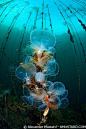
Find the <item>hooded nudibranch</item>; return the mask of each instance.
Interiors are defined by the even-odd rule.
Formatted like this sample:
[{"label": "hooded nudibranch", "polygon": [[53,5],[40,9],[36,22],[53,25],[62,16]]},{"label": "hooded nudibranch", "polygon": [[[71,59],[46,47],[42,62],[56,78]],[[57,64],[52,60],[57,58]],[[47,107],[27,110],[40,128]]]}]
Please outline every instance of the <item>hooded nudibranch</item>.
[{"label": "hooded nudibranch", "polygon": [[35,76],[35,80],[38,82],[43,82],[45,78],[45,76],[42,72],[38,72]]},{"label": "hooded nudibranch", "polygon": [[[48,81],[47,78],[48,74],[50,76],[55,76],[58,74],[59,70],[59,66],[57,62],[53,56],[52,57],[52,52],[54,56],[54,52],[55,52],[54,48],[56,41],[55,36],[51,33],[47,31],[39,29],[36,29],[32,31],[30,35],[31,45],[28,45],[26,48],[26,55],[27,55],[24,62],[20,63],[20,67],[19,65],[15,72],[17,77],[20,79],[24,80],[25,83],[22,85],[24,89],[24,96],[22,96],[23,101],[29,106],[34,106],[32,107],[38,108],[39,111],[44,111],[42,119],[38,125],[39,125],[46,122],[48,113],[50,108],[54,110],[56,110],[59,108],[65,108],[67,107],[69,102],[67,98],[66,98],[68,94],[68,90],[65,89],[65,85],[61,82],[57,81],[56,82]],[[30,55],[31,52],[32,55]],[[29,52],[30,49],[30,53]]]}]

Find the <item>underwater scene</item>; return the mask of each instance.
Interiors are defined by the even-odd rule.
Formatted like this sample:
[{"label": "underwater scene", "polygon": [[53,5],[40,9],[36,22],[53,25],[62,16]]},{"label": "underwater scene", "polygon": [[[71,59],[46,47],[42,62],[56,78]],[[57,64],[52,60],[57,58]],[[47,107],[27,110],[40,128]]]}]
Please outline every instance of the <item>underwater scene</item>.
[{"label": "underwater scene", "polygon": [[40,128],[86,128],[86,0],[0,0],[0,129],[17,129]]}]

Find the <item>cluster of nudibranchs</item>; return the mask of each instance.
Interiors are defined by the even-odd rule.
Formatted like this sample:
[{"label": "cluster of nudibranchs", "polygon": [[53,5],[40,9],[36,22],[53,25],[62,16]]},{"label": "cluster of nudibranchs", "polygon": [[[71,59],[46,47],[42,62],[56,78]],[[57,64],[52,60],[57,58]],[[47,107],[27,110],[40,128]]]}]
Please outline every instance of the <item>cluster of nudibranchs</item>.
[{"label": "cluster of nudibranchs", "polygon": [[36,108],[38,108],[39,111],[44,111],[43,114],[43,116],[41,122],[38,124],[45,123],[47,119],[47,115],[49,111],[49,108],[51,108],[55,110],[59,108],[63,108],[67,107],[69,101],[68,100],[66,97],[68,94],[68,90],[65,89],[65,85],[61,82],[57,81],[55,82],[49,81],[47,80],[48,76],[55,76],[58,74],[59,70],[59,66],[53,56],[54,56],[55,51],[54,47],[56,42],[54,35],[47,31],[39,29],[35,29],[37,30],[33,30],[30,36],[31,45],[28,45],[25,50],[27,56],[26,57],[24,61],[25,62],[20,63],[20,65],[16,70],[16,76],[24,81],[23,87],[24,89],[24,95],[22,98],[24,101],[28,106],[32,106]]}]

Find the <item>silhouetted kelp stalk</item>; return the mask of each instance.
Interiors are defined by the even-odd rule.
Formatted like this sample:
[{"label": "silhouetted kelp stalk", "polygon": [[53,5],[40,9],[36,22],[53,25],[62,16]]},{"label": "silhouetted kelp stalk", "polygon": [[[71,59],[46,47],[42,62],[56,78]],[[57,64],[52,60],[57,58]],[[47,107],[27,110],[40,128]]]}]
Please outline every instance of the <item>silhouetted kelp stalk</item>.
[{"label": "silhouetted kelp stalk", "polygon": [[71,9],[62,2],[63,1],[58,0],[58,1],[67,7],[70,12],[70,13],[74,14],[74,15],[77,19],[85,31],[86,31],[86,27],[85,24],[83,24],[82,20],[79,19]]},{"label": "silhouetted kelp stalk", "polygon": [[[17,3],[15,6],[13,6],[11,10],[8,12],[0,23],[0,26],[1,24],[7,16],[12,10],[17,4],[18,5]],[[25,5],[19,14],[19,17],[20,15],[23,11],[29,4]]]},{"label": "silhouetted kelp stalk", "polygon": [[23,41],[23,40],[27,26],[29,20],[31,16],[32,12],[30,12],[30,13],[27,20],[26,25],[25,23],[24,28],[21,41],[19,46],[18,53],[17,64],[19,63],[20,54]]},{"label": "silhouetted kelp stalk", "polygon": [[42,7],[42,14],[41,12],[42,16],[42,29],[43,27],[43,21],[44,9],[44,0],[43,0]]},{"label": "silhouetted kelp stalk", "polygon": [[10,92],[9,90],[1,90],[0,98],[1,97],[5,98],[4,99],[5,110],[6,116],[7,117],[8,116],[8,112],[7,99],[7,95],[11,93]]},{"label": "silhouetted kelp stalk", "polygon": [[29,5],[30,3],[27,1],[23,1]]},{"label": "silhouetted kelp stalk", "polygon": [[0,24],[1,25],[10,12],[15,8],[16,5],[17,7],[17,4],[13,6],[4,17],[1,21]]},{"label": "silhouetted kelp stalk", "polygon": [[14,77],[12,72],[11,75],[11,81],[15,94],[18,99],[17,94],[14,82]]},{"label": "silhouetted kelp stalk", "polygon": [[48,5],[47,6],[48,10],[48,14],[50,23],[51,31],[53,34],[53,30],[52,26],[50,13]]},{"label": "silhouetted kelp stalk", "polygon": [[9,3],[13,1],[14,0],[9,1],[1,4],[0,3],[0,8]]},{"label": "silhouetted kelp stalk", "polygon": [[25,5],[23,9],[22,9],[20,13],[15,16],[14,17],[9,27],[8,26],[8,30],[5,36],[2,44],[1,47],[2,52],[0,61],[0,65],[1,67],[1,63],[3,55],[6,45],[7,42],[9,38],[9,36],[17,20],[21,14],[28,5],[29,4]]},{"label": "silhouetted kelp stalk", "polygon": [[[86,62],[86,55],[85,50],[82,43],[79,35],[72,21],[69,17],[66,12],[65,12],[68,17],[70,20],[72,24],[73,25],[77,35],[82,49],[84,58],[85,58],[85,64]],[[62,4],[68,8],[70,7],[68,7],[63,3],[61,1]],[[75,13],[74,15],[76,16]],[[61,0],[59,0],[59,1],[60,1]]]},{"label": "silhouetted kelp stalk", "polygon": [[84,1],[78,0],[74,0],[80,3],[84,6],[86,6],[86,3],[82,2]]},{"label": "silhouetted kelp stalk", "polygon": [[86,22],[85,18],[83,16],[77,9],[72,6],[69,6],[78,13],[85,21]]},{"label": "silhouetted kelp stalk", "polygon": [[[85,10],[86,12],[86,7],[85,9],[86,5],[84,2],[75,0],[71,0],[83,7]],[[84,8],[84,6],[85,6],[85,7]]]},{"label": "silhouetted kelp stalk", "polygon": [[[28,30],[26,33],[25,46],[27,45],[26,42],[27,43],[29,39],[27,40],[29,33],[28,35]],[[31,20],[30,18],[30,22],[31,24]]]},{"label": "silhouetted kelp stalk", "polygon": [[33,30],[36,29],[37,18],[38,16],[39,8],[37,8],[35,20],[34,21]]},{"label": "silhouetted kelp stalk", "polygon": [[[4,38],[5,41],[7,36],[7,40],[8,38],[8,37],[15,23],[18,18],[25,8],[26,6],[21,10],[21,12],[15,16],[14,17],[9,27],[8,26],[8,31]],[[2,50],[3,44],[2,42],[1,48]],[[14,22],[14,24],[12,23]],[[12,27],[11,28],[11,26],[12,26]],[[4,42],[4,41],[3,40],[3,42]],[[15,20],[15,22],[14,21]]]},{"label": "silhouetted kelp stalk", "polygon": [[[75,31],[79,40],[79,41],[81,43],[81,39],[80,39],[79,35],[70,17],[68,16],[68,14],[64,11],[64,8],[60,5],[67,16],[69,19],[71,23],[70,25],[72,24],[71,28],[73,32],[73,28],[74,28]],[[83,65],[82,56],[81,56],[81,53],[79,48],[79,46],[78,46],[78,49],[79,49],[80,57],[81,57],[81,62],[82,62],[82,65]],[[76,36],[75,37],[77,44],[78,45],[78,42]],[[76,53],[77,53],[76,49],[75,49]],[[73,45],[76,45],[73,43]],[[82,66],[82,69],[83,69],[83,66]],[[73,26],[73,28],[72,27]],[[74,32],[73,33],[74,33]],[[84,53],[83,53],[84,54]],[[78,63],[79,64],[79,63]],[[84,71],[83,71],[84,72]]]},{"label": "silhouetted kelp stalk", "polygon": [[46,29],[46,15],[48,14],[45,14],[45,19],[44,17],[45,23],[45,31]]},{"label": "silhouetted kelp stalk", "polygon": [[17,65],[9,58],[5,52],[3,52],[3,53],[8,60],[13,64],[14,64],[15,67]]},{"label": "silhouetted kelp stalk", "polygon": [[60,12],[60,13],[64,20],[67,26],[68,31],[67,31],[70,36],[70,41],[73,42],[74,42],[74,40],[70,30],[67,22],[63,14],[58,6],[55,1],[54,2],[56,6]]},{"label": "silhouetted kelp stalk", "polygon": [[83,8],[86,13],[86,8],[79,3],[74,0],[71,0],[76,3]]},{"label": "silhouetted kelp stalk", "polygon": [[6,118],[8,114],[7,103],[7,92],[4,96],[5,102],[5,106],[6,116]]},{"label": "silhouetted kelp stalk", "polygon": [[4,51],[6,47],[7,42],[9,38],[9,36],[15,23],[17,19],[18,15],[16,15],[13,19],[8,29],[8,31],[5,36],[3,42],[1,46],[2,54],[1,52],[0,65],[1,65],[2,58],[4,53]]},{"label": "silhouetted kelp stalk", "polygon": [[[29,33],[29,41],[30,39],[30,34],[33,29],[33,26],[31,26]],[[30,41],[28,42],[30,43]],[[28,44],[30,45],[32,44]]]},{"label": "silhouetted kelp stalk", "polygon": [[4,9],[0,15],[0,18],[4,12],[10,4],[10,2]]},{"label": "silhouetted kelp stalk", "polygon": [[[31,45],[30,36],[31,31],[32,31],[34,26],[31,26],[30,30],[28,32],[28,43],[27,44],[25,43],[27,45]],[[30,22],[31,24],[31,20],[30,18]]]},{"label": "silhouetted kelp stalk", "polygon": [[[58,8],[58,10],[59,10],[61,14],[64,19],[68,29],[68,33],[70,34],[70,40],[72,41],[75,53],[76,57],[77,65],[78,71],[78,75],[79,85],[79,89],[78,102],[77,111],[79,107],[80,97],[80,70],[79,65],[78,58],[75,46],[73,37],[70,31],[68,24],[65,19],[65,18],[62,13],[60,9],[56,3],[54,2]],[[70,17],[68,16],[67,14],[68,18]],[[66,12],[65,11],[65,13],[66,13]],[[72,23],[72,22],[71,21],[71,23]]]}]

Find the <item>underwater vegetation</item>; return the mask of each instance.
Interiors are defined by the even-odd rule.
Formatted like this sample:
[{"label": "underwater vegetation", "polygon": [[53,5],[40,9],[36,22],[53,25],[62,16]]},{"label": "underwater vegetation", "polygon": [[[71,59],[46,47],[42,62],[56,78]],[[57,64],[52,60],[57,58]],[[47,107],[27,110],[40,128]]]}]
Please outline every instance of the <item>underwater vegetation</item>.
[{"label": "underwater vegetation", "polygon": [[[24,125],[34,125],[34,127],[37,123],[37,122],[41,120],[42,119],[38,117],[40,116],[41,118],[41,112],[39,112],[37,108],[33,108],[32,106],[28,106],[28,105],[22,103],[22,101],[18,102],[18,99],[15,99],[15,97],[11,95],[8,94],[6,99],[7,99],[6,103],[5,101],[0,101],[0,128],[13,129],[19,129],[24,127]],[[82,106],[82,113],[80,113],[69,108],[62,109],[60,108],[57,110],[53,110],[50,108],[47,121],[46,120],[46,125],[50,125],[52,126],[59,125],[57,126],[64,125],[74,125],[76,126],[81,125],[85,125],[86,121],[86,104]],[[6,111],[7,109],[7,113]]]},{"label": "underwater vegetation", "polygon": [[[55,59],[52,55],[52,50],[55,45],[56,41],[55,37],[49,32],[44,30],[38,29],[36,29],[32,31],[30,35],[31,45],[27,46],[26,49],[28,49],[26,58],[25,59],[18,67],[15,72],[18,78],[23,80],[24,84],[22,85],[23,87],[24,96],[22,96],[23,101],[29,106],[34,106],[32,107],[38,108],[39,111],[44,111],[42,119],[38,125],[42,124],[40,123],[45,123],[47,119],[47,115],[49,111],[49,108],[51,108],[54,110],[61,108],[66,108],[69,102],[67,98],[66,97],[68,94],[68,90],[65,89],[65,85],[61,82],[58,81],[54,82],[54,83],[48,80],[47,81],[47,76],[55,76],[58,74],[59,70],[59,66]],[[32,57],[31,55],[29,56],[31,53],[32,50]],[[53,53],[54,55],[54,51],[53,49]]]}]

